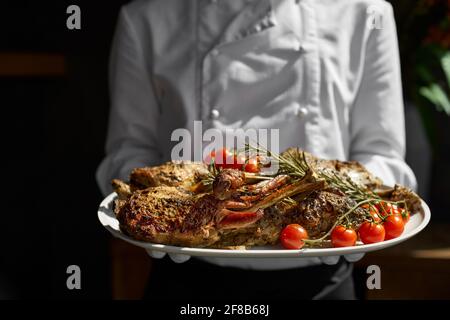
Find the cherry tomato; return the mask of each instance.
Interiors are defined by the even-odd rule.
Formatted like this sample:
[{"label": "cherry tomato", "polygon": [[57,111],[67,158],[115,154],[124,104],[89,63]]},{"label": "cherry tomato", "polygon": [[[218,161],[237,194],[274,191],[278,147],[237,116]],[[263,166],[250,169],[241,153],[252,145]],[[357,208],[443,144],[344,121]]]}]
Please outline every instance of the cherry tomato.
[{"label": "cherry tomato", "polygon": [[371,205],[367,204],[362,205],[361,207],[367,210],[369,210],[369,213],[373,219],[373,222],[381,222],[382,218],[381,220],[380,214],[378,210],[375,206]]},{"label": "cherry tomato", "polygon": [[246,172],[253,173],[257,173],[260,171],[259,168],[259,163],[257,158],[252,158],[248,160],[248,161],[245,165],[244,169]]},{"label": "cherry tomato", "polygon": [[232,153],[227,155],[226,161],[223,167],[226,168],[240,170],[244,170],[246,163],[246,158],[244,154],[240,154],[240,155]]},{"label": "cherry tomato", "polygon": [[399,209],[400,209],[397,205],[386,202],[381,202],[376,205],[381,217],[383,217],[383,218],[389,215],[399,213]]},{"label": "cherry tomato", "polygon": [[402,209],[401,213],[400,213],[402,217],[405,224],[409,221],[410,217],[410,212],[408,210],[404,209]]},{"label": "cherry tomato", "polygon": [[384,226],[380,224],[367,221],[360,226],[360,227],[358,231],[361,241],[366,244],[375,243],[379,242],[384,241],[385,235],[385,231]]},{"label": "cherry tomato", "polygon": [[209,155],[205,157],[204,162],[209,165],[213,162],[214,162],[216,168],[232,168],[234,164],[234,153],[229,150],[226,148],[221,148],[217,150],[212,150]]},{"label": "cherry tomato", "polygon": [[353,246],[356,244],[357,236],[356,232],[352,229],[341,225],[337,225],[333,230],[331,234],[331,240],[334,248],[335,247],[344,247]]},{"label": "cherry tomato", "polygon": [[206,157],[205,155],[204,162],[205,164],[210,165],[215,159],[215,150],[212,150]]},{"label": "cherry tomato", "polygon": [[234,169],[239,170],[243,170],[243,168],[246,162],[246,158],[245,155],[241,154],[242,155],[235,154],[233,157],[233,159],[231,165],[228,165],[228,167]]},{"label": "cherry tomato", "polygon": [[393,214],[388,216],[385,220],[383,224],[385,231],[385,240],[387,240],[395,238],[399,236],[403,233],[404,229],[404,222],[401,215],[399,214]]},{"label": "cherry tomato", "polygon": [[307,231],[301,226],[297,224],[290,224],[285,227],[282,231],[280,235],[280,239],[281,243],[285,249],[299,249],[303,247],[304,245],[303,239],[307,239],[308,237]]},{"label": "cherry tomato", "polygon": [[218,150],[217,149],[215,156],[216,161],[216,165],[217,167],[226,168],[231,168],[233,167],[234,159],[234,153],[228,149],[226,148],[222,148]]},{"label": "cherry tomato", "polygon": [[397,214],[401,216],[405,224],[409,221],[410,217],[410,212],[405,209],[394,205],[391,212],[393,215]]}]

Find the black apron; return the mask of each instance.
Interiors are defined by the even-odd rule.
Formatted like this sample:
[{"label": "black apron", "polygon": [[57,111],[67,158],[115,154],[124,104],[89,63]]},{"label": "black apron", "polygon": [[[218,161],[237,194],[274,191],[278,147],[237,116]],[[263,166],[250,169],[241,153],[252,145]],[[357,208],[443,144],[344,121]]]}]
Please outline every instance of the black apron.
[{"label": "black apron", "polygon": [[262,271],[218,266],[193,258],[184,263],[179,264],[172,262],[168,256],[162,259],[153,259],[151,275],[144,298],[152,300],[201,301],[269,300],[281,300],[328,299],[351,300],[355,299],[355,295],[352,275],[353,265],[341,257],[337,265],[323,265],[281,270],[274,270]]}]

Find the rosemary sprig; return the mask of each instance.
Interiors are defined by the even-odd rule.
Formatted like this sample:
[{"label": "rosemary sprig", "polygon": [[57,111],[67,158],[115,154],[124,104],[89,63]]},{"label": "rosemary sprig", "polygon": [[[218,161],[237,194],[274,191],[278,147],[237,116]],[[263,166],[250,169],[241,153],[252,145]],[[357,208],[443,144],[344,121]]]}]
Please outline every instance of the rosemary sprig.
[{"label": "rosemary sprig", "polygon": [[[369,198],[371,199],[366,199],[359,202],[338,218],[333,225],[329,230],[329,231],[319,238],[315,239],[304,239],[303,241],[307,244],[312,245],[316,243],[319,243],[327,239],[331,234],[335,227],[341,224],[342,224],[343,220],[349,218],[350,216],[353,212],[364,204],[369,204],[369,207],[380,200],[376,198]],[[384,203],[389,203],[397,205],[397,204],[404,203],[404,200],[396,201],[391,201],[383,200]]]},{"label": "rosemary sprig", "polygon": [[326,180],[328,184],[339,189],[352,199],[358,202],[367,199],[371,198],[380,200],[381,198],[377,195],[363,186],[360,185],[353,181],[349,176],[327,169],[323,169],[316,174]]},{"label": "rosemary sprig", "polygon": [[[303,178],[308,172],[312,172],[311,168],[306,159],[305,152],[300,152],[298,149],[286,151],[284,155],[274,153],[259,145],[256,146],[246,145],[246,149],[253,150],[258,153],[262,151],[267,154],[273,159],[278,162],[279,168],[278,174],[286,174],[296,178]],[[358,202],[369,198],[380,199],[380,197],[363,186],[359,185],[346,175],[330,170],[324,169],[317,172],[313,172],[312,175],[317,175],[315,177],[324,179],[329,185],[337,188],[343,192],[352,199]]]},{"label": "rosemary sprig", "polygon": [[295,200],[290,197],[287,197],[283,199],[280,201],[286,204],[286,205],[290,205],[294,206],[298,204],[296,200]]},{"label": "rosemary sprig", "polygon": [[261,154],[266,155],[278,164],[279,168],[278,172],[273,175],[281,174],[285,174],[290,176],[294,178],[302,179],[311,169],[308,164],[306,160],[304,152],[298,153],[300,157],[293,152],[289,151],[283,155],[273,152],[262,146],[258,144],[255,146],[246,143],[245,151],[253,151],[257,154]]},{"label": "rosemary sprig", "polygon": [[366,203],[370,203],[374,199],[367,199],[359,202],[346,212],[339,217],[335,222],[328,232],[323,235],[322,237],[315,239],[304,239],[303,241],[307,244],[312,244],[323,241],[324,240],[329,236],[330,236],[335,227],[342,223],[343,220],[345,219],[358,208],[362,205]]},{"label": "rosemary sprig", "polygon": [[212,186],[215,179],[219,172],[219,171],[216,167],[215,163],[215,159],[213,158],[208,166],[208,172],[202,179],[199,183],[202,184],[203,187],[208,190],[212,189]]},{"label": "rosemary sprig", "polygon": [[207,175],[205,175],[203,179],[200,182],[205,188],[209,189],[210,186],[212,188],[213,183],[215,179],[215,175],[209,171]]}]

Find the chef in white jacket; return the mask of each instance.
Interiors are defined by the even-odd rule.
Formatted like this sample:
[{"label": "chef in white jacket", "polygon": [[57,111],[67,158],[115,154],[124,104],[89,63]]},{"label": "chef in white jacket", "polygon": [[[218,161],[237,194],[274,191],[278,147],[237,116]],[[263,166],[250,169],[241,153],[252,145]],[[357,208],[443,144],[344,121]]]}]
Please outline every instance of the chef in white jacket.
[{"label": "chef in white jacket", "polygon": [[[202,121],[203,129],[250,128],[280,129],[280,151],[295,145],[323,158],[359,161],[388,185],[399,183],[416,188],[415,176],[404,161],[405,143],[403,100],[396,28],[391,5],[381,0],[140,0],[129,3],[121,9],[111,54],[110,67],[110,84],[111,106],[105,156],[97,171],[97,180],[104,195],[111,191],[110,180],[116,178],[127,179],[132,168],[150,165],[156,165],[169,160],[174,143],[170,134],[179,127],[193,131],[193,121]],[[266,270],[265,274],[274,274],[281,270],[306,273],[311,269],[327,268],[323,264],[335,264],[334,268],[350,270],[351,266],[343,259],[334,257],[323,259],[201,259],[192,259],[179,267],[182,272],[195,262],[197,269],[208,268],[224,273]],[[331,286],[304,297],[324,298],[340,285],[338,281]],[[171,256],[177,262],[188,260],[186,256]],[[153,257],[161,257],[160,253],[150,252]],[[351,256],[347,260],[354,260],[359,257]]]}]

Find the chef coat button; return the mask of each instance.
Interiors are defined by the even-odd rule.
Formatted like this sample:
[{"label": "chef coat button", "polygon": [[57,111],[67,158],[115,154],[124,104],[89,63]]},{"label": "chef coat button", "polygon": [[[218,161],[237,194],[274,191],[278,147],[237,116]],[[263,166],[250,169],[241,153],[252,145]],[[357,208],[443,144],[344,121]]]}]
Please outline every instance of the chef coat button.
[{"label": "chef coat button", "polygon": [[295,112],[296,116],[300,117],[298,118],[302,118],[304,117],[308,114],[308,110],[307,108],[298,106],[298,107]]},{"label": "chef coat button", "polygon": [[308,109],[304,107],[301,107],[299,110],[299,116],[302,117],[306,116],[308,113]]},{"label": "chef coat button", "polygon": [[215,50],[214,48],[211,52],[212,55],[217,56],[219,54],[219,50],[215,48]]},{"label": "chef coat button", "polygon": [[211,118],[214,119],[218,119],[220,116],[220,112],[216,109],[212,109],[211,112]]}]

